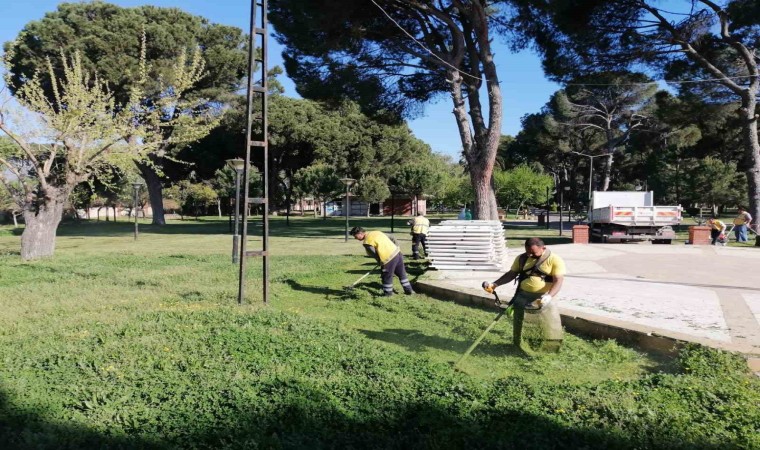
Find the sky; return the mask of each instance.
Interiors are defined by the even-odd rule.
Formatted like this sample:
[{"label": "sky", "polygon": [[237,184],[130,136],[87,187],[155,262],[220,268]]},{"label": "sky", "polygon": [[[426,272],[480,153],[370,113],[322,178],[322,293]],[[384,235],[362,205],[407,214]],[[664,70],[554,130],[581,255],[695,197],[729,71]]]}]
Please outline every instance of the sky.
[{"label": "sky", "polygon": [[[559,89],[559,85],[546,80],[542,71],[539,56],[527,51],[514,54],[497,38],[493,42],[496,63],[502,91],[504,115],[502,134],[516,135],[520,129],[520,118],[526,114],[538,112],[547,101],[552,93]],[[426,104],[422,116],[409,121],[410,128],[416,136],[429,144],[434,151],[452,156],[455,160],[459,159],[461,143],[452,112],[453,107],[450,98],[442,97],[438,102]],[[205,17],[212,22],[235,26],[247,31],[249,27],[250,0],[110,0],[110,2],[126,8],[148,4],[167,7],[178,7],[190,13]],[[0,43],[14,39],[27,22],[41,19],[46,12],[55,10],[60,1],[54,0],[4,0],[3,11],[0,15]],[[272,37],[269,41],[270,68],[282,64],[281,54],[284,49]],[[287,96],[298,97],[294,84],[284,76],[281,80],[285,88]]]}]

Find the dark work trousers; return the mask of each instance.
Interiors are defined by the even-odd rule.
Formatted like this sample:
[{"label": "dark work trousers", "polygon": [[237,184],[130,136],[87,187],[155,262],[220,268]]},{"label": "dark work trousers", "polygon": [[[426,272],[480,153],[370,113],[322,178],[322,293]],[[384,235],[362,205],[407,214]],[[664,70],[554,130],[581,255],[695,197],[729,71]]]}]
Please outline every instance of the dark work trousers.
[{"label": "dark work trousers", "polygon": [[385,294],[393,294],[393,278],[394,274],[398,277],[400,281],[405,293],[412,292],[412,287],[408,279],[402,255],[400,251],[398,254],[382,267],[382,274],[381,272],[383,290]]},{"label": "dark work trousers", "polygon": [[413,256],[415,259],[420,257],[419,250],[419,244],[421,243],[426,257],[428,253],[426,242],[426,235],[421,233],[412,233],[412,248]]},{"label": "dark work trousers", "polygon": [[715,245],[717,242],[719,235],[720,237],[721,231],[719,230],[717,230],[713,228],[711,231],[712,245]]}]

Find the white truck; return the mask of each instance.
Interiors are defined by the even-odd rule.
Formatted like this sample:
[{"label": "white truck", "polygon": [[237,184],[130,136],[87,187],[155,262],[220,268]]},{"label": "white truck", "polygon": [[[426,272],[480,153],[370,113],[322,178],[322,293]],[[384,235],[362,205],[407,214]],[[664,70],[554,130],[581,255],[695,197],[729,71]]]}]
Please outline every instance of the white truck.
[{"label": "white truck", "polygon": [[592,198],[591,207],[589,214],[590,238],[592,242],[632,242],[649,240],[657,244],[670,244],[675,237],[673,226],[680,224],[682,219],[682,206],[654,206],[653,192],[629,191],[594,191]]}]

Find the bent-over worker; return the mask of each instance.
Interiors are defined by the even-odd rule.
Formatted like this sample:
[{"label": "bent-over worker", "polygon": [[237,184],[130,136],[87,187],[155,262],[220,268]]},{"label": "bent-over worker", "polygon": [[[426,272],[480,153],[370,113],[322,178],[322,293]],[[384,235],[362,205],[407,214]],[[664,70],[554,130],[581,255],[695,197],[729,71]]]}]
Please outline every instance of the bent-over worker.
[{"label": "bent-over worker", "polygon": [[403,257],[399,248],[386,234],[380,231],[367,231],[360,227],[354,227],[349,233],[357,240],[362,241],[364,248],[370,256],[374,257],[382,269],[381,275],[383,292],[384,296],[393,296],[393,278],[394,274],[398,277],[403,288],[405,294],[410,295],[415,293],[408,278],[404,264]]}]

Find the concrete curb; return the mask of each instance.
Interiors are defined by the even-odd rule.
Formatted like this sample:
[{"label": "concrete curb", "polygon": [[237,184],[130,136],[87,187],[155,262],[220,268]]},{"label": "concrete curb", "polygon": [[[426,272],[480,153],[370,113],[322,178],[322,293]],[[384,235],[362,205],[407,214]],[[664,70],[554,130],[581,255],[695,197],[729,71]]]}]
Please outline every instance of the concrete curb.
[{"label": "concrete curb", "polygon": [[[562,323],[567,331],[597,339],[614,339],[618,342],[652,352],[672,356],[676,354],[688,343],[694,343],[712,348],[741,353],[747,357],[750,368],[755,372],[760,371],[760,349],[751,346],[728,343],[640,325],[605,317],[573,311],[560,307]],[[415,289],[437,299],[451,301],[467,306],[496,310],[500,309],[494,304],[493,297],[487,296],[480,290],[468,290],[446,282],[428,279],[415,282]]]}]

